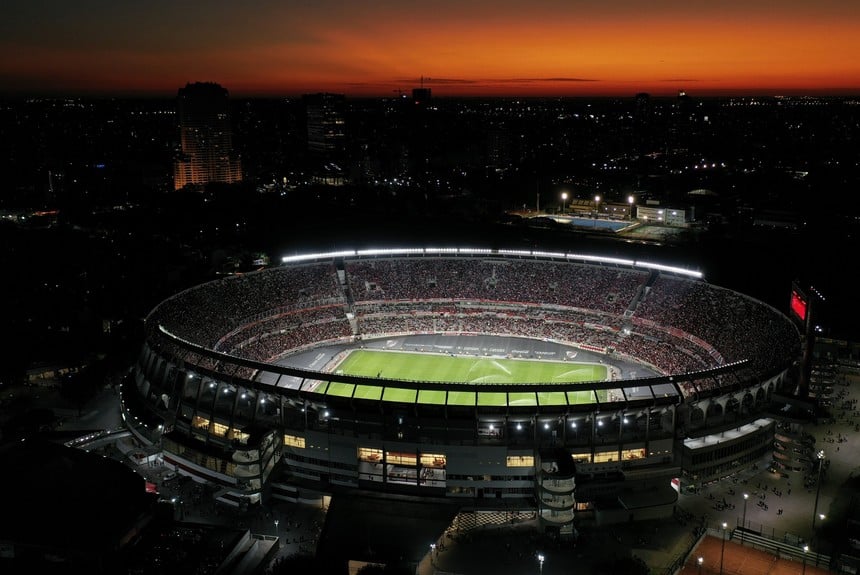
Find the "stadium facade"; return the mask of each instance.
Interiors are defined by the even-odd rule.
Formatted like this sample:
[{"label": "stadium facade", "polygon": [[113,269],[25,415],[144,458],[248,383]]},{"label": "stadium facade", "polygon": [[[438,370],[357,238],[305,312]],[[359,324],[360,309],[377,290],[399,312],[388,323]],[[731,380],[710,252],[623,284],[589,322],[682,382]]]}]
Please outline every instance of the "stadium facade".
[{"label": "stadium facade", "polygon": [[[706,282],[698,272],[645,262],[577,254],[506,250],[446,249],[400,249],[308,254],[285,258],[279,267],[213,281],[185,291],[159,304],[146,319],[147,339],[123,389],[123,416],[139,440],[162,447],[164,461],[186,475],[221,486],[218,499],[234,506],[277,498],[307,501],[357,491],[435,499],[467,510],[536,511],[543,525],[567,534],[577,521],[607,523],[671,515],[680,484],[698,484],[726,476],[771,452],[776,424],[767,414],[773,395],[796,386],[801,337],[795,324],[778,310],[745,295]],[[490,360],[550,360],[605,365],[607,378],[583,382],[521,382],[497,376],[449,382],[432,373],[410,380],[342,373],[342,359],[361,348],[383,351],[466,356]]]}]

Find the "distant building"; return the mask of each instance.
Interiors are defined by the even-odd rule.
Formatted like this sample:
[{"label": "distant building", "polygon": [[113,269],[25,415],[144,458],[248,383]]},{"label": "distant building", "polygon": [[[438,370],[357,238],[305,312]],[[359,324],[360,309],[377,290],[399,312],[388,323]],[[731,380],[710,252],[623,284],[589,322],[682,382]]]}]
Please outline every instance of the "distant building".
[{"label": "distant building", "polygon": [[658,205],[638,205],[636,216],[638,220],[648,223],[655,223],[678,227],[683,227],[687,226],[686,210],[673,208],[665,208]]},{"label": "distant building", "polygon": [[487,158],[486,163],[488,167],[499,170],[509,168],[511,163],[511,145],[509,129],[503,124],[500,123],[487,128]]},{"label": "distant building", "polygon": [[633,133],[636,150],[640,155],[647,153],[652,146],[653,135],[652,132],[652,125],[653,105],[650,94],[642,92],[636,94],[634,101]]},{"label": "distant building", "polygon": [[174,170],[174,189],[178,190],[188,187],[201,189],[210,183],[239,183],[242,179],[240,160],[234,155],[232,148],[232,135],[229,112],[228,91],[216,83],[201,83],[197,82],[180,89],[177,98],[179,121],[181,152],[175,163]]},{"label": "distant building", "polygon": [[635,95],[635,103],[634,118],[637,125],[646,125],[650,123],[652,111],[652,103],[650,94],[642,92]]},{"label": "distant building", "polygon": [[431,89],[429,88],[419,87],[421,88],[414,88],[412,91],[412,96],[413,102],[417,105],[426,105],[431,99]]},{"label": "distant building", "polygon": [[346,145],[345,120],[345,98],[344,94],[321,93],[303,95],[306,113],[307,146],[315,182],[333,185],[342,185],[345,179],[344,169]]}]

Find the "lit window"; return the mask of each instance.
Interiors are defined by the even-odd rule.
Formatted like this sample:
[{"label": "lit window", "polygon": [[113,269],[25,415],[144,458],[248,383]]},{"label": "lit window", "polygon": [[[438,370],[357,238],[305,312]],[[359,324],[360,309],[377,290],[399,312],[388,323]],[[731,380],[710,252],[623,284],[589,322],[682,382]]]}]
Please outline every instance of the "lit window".
[{"label": "lit window", "polygon": [[446,464],[446,457],[444,454],[440,454],[422,453],[420,459],[422,467],[439,468],[445,468]]},{"label": "lit window", "polygon": [[513,456],[509,455],[506,459],[506,463],[507,467],[534,467],[534,457],[529,455],[529,456],[524,455],[522,456]]},{"label": "lit window", "polygon": [[288,435],[284,435],[283,439],[284,441],[284,445],[297,448],[302,448],[302,449],[306,447],[305,438],[303,437]]},{"label": "lit window", "polygon": [[359,447],[358,453],[358,457],[360,461],[364,461],[374,463],[381,463],[383,456],[383,451],[380,449],[369,448],[363,447]]},{"label": "lit window", "polygon": [[386,463],[403,466],[417,466],[417,457],[415,453],[386,452]]}]

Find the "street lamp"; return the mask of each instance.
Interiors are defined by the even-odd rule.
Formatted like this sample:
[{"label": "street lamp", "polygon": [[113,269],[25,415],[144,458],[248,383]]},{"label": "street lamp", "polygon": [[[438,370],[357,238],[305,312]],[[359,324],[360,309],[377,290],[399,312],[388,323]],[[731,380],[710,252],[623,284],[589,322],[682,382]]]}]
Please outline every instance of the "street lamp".
[{"label": "street lamp", "polygon": [[568,193],[566,192],[562,192],[561,197],[563,202],[562,207],[562,214],[564,214],[566,210],[566,201],[568,198]]},{"label": "street lamp", "polygon": [[741,545],[745,544],[744,543],[744,535],[746,527],[746,520],[747,502],[749,497],[748,493],[743,493],[744,504],[743,515],[743,521],[741,533]]},{"label": "street lamp", "polygon": [[824,462],[825,455],[823,450],[819,450],[817,453],[818,464],[817,485],[816,495],[812,520],[813,537],[814,533],[817,513],[817,508],[819,499],[821,484],[821,475]]},{"label": "street lamp", "polygon": [[723,533],[722,534],[721,552],[720,561],[720,569],[719,573],[722,575],[723,573],[723,565],[725,545],[726,535],[727,524],[728,523],[724,522],[721,524]]},{"label": "street lamp", "polygon": [[601,198],[598,194],[594,197],[595,205],[595,219],[599,213],[599,204],[601,200]]},{"label": "street lamp", "polygon": [[[814,531],[812,535],[813,539],[813,542],[816,543],[818,551],[816,555],[815,565],[818,566],[819,557],[821,548],[820,541],[815,540],[816,534]],[[826,519],[826,514],[818,514],[818,518],[821,523]]]},{"label": "street lamp", "polygon": [[702,556],[699,556],[697,560],[698,566],[698,571],[699,575],[701,575],[702,571],[703,562],[704,560]]},{"label": "street lamp", "polygon": [[537,557],[539,564],[539,573],[542,575],[542,569],[545,558],[545,557],[542,553],[538,553]]},{"label": "street lamp", "polygon": [[808,545],[804,545],[803,550],[804,553],[803,558],[802,571],[802,575],[805,575],[806,557],[807,552],[809,551],[809,547]]},{"label": "street lamp", "polygon": [[632,219],[633,217],[632,212],[635,199],[633,195],[629,195],[627,199],[629,206],[629,219],[633,220]]},{"label": "street lamp", "polygon": [[277,538],[278,534],[279,519],[277,518],[274,519],[275,531],[275,535]]},{"label": "street lamp", "polygon": [[436,543],[431,543],[430,546],[430,551],[431,565],[435,564],[434,563],[435,554],[436,548]]}]

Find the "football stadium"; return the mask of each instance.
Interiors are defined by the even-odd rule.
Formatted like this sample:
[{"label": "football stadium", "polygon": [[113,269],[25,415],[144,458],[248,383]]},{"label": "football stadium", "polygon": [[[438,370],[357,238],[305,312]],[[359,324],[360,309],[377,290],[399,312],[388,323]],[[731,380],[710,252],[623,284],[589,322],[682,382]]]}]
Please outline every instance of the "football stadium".
[{"label": "football stadium", "polygon": [[146,318],[146,342],[121,392],[126,425],[143,442],[160,447],[165,462],[180,474],[217,486],[216,500],[236,508],[276,500],[315,502],[346,493],[406,497],[451,504],[457,510],[532,514],[544,528],[571,534],[577,521],[600,524],[670,516],[681,485],[699,485],[725,477],[772,450],[774,421],[768,414],[773,393],[790,392],[797,385],[802,333],[785,313],[743,294],[707,282],[700,271],[649,262],[584,254],[494,249],[414,248],[309,253],[284,257],[279,266],[221,279],[191,288],[160,303]]}]

